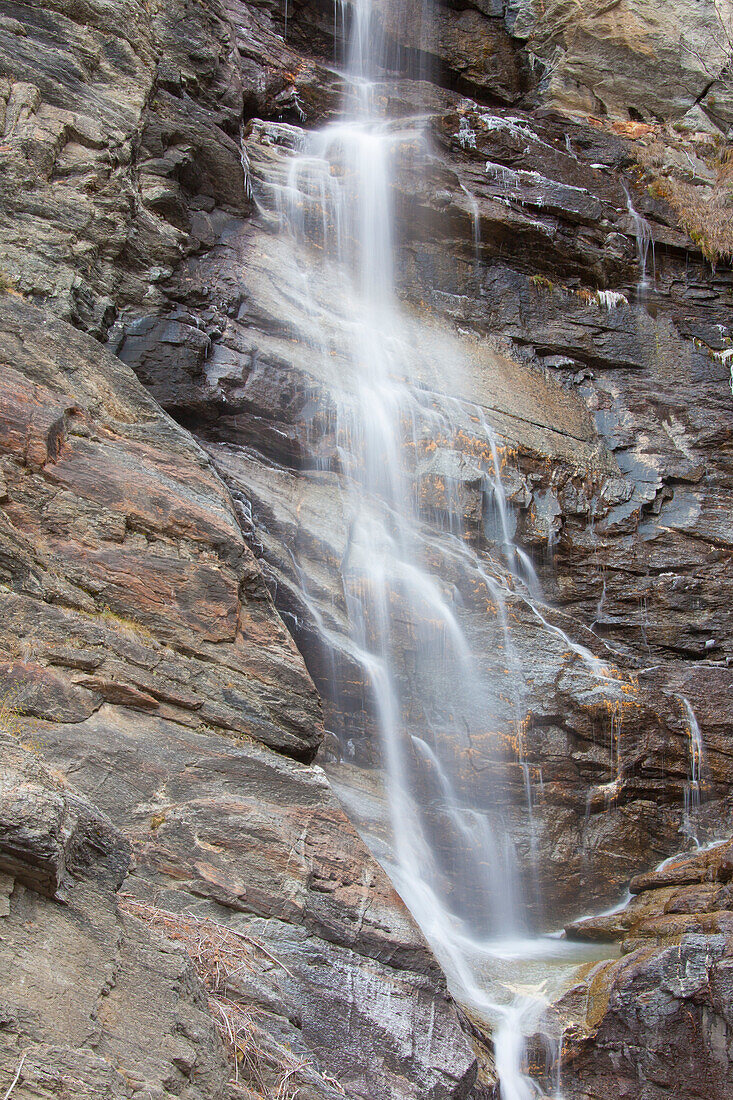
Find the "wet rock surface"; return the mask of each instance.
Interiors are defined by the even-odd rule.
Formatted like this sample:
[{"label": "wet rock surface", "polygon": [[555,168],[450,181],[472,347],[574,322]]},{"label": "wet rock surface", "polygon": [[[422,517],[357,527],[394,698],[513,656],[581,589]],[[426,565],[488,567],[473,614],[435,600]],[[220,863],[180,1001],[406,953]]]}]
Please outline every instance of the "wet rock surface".
[{"label": "wet rock surface", "polygon": [[567,1093],[573,1097],[639,1096],[654,1098],[672,1094],[685,1097],[725,1097],[731,1090],[731,1069],[728,1056],[731,986],[731,857],[729,842],[700,853],[668,861],[661,869],[631,879],[632,901],[612,916],[588,919],[568,928],[568,935],[621,941],[622,958],[596,966],[556,1004],[557,1011],[575,1019],[563,1042],[563,1064]]},{"label": "wet rock surface", "polygon": [[[435,350],[414,365],[423,387],[417,401],[439,409],[450,391],[468,404],[452,415],[455,435],[415,460],[415,484],[425,513],[425,554],[461,598],[455,609],[466,635],[488,654],[500,653],[501,639],[486,645],[490,600],[470,565],[460,566],[438,527],[458,498],[469,542],[487,553],[487,568],[504,577],[484,498],[475,409],[496,427],[508,448],[502,474],[519,544],[528,548],[555,611],[540,608],[553,633],[520,594],[507,593],[520,665],[539,649],[544,661],[524,682],[524,752],[544,855],[541,874],[548,913],[570,917],[579,897],[610,901],[628,878],[630,859],[639,869],[677,846],[690,770],[690,730],[683,700],[688,697],[706,734],[704,822],[727,821],[727,723],[730,551],[726,533],[728,369],[717,355],[726,343],[727,273],[708,276],[669,211],[638,194],[618,172],[632,158],[627,140],[611,131],[455,102],[431,123],[437,144],[422,151],[424,177],[409,157],[399,161],[396,202],[404,205],[407,261],[400,272],[405,297],[418,296],[426,271],[437,285],[429,305],[453,325],[450,336],[419,320],[410,339]],[[348,391],[351,367],[328,273],[306,288],[286,246],[271,230],[277,224],[275,191],[298,144],[297,127],[256,122],[249,131],[248,160],[262,213],[256,223],[233,228],[203,262],[182,267],[171,320],[150,318],[129,327],[116,347],[164,406],[199,434],[231,488],[278,603],[325,701],[327,728],[341,730],[340,756],[371,765],[379,758],[369,693],[349,639],[341,568],[347,551],[356,560],[336,459],[334,382]],[[648,216],[636,215],[654,238],[645,259],[651,285],[639,292],[640,256],[632,198]],[[476,734],[469,745],[465,781],[479,805],[481,782],[471,776],[473,753],[486,763],[497,749]],[[614,685],[607,691],[562,633],[596,653]],[[491,702],[494,724],[513,726],[510,694],[497,688]],[[521,801],[528,777],[517,765],[514,794]],[[518,844],[530,845],[526,821],[516,820]],[[204,359],[198,351],[202,329],[214,337]],[[485,667],[496,683],[506,662]],[[198,354],[196,367],[179,367]]]}]

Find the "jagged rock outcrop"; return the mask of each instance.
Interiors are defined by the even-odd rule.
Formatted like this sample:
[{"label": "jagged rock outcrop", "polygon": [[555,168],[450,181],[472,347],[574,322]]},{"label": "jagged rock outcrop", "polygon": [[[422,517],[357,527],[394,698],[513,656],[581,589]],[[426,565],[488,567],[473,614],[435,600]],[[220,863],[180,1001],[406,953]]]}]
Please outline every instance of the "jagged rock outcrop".
[{"label": "jagged rock outcrop", "polygon": [[289,636],[273,615],[269,597],[231,509],[229,497],[201,450],[161,413],[127,369],[93,341],[9,294],[0,301],[2,373],[3,559],[5,652],[2,669],[6,684],[22,683],[25,712],[49,720],[83,722],[106,704],[127,706],[182,723],[234,731],[306,760],[314,754],[321,736],[318,701]]},{"label": "jagged rock outcrop", "polygon": [[4,3],[0,63],[3,79],[2,201],[5,214],[1,236],[4,274],[25,294],[53,302],[57,313],[101,335],[124,302],[161,299],[155,287],[190,250],[196,250],[212,234],[211,215],[217,205],[245,212],[247,204],[236,138],[242,109],[241,84],[230,57],[234,52],[229,29],[215,8],[133,2],[76,4],[62,1],[52,4]]},{"label": "jagged rock outcrop", "polygon": [[730,54],[733,7],[728,0],[704,0],[700,3],[678,0],[673,5],[663,0],[609,0],[583,0],[579,3],[565,0],[517,0],[511,19],[513,35],[527,40],[527,48],[543,68],[544,95],[550,103],[571,112],[633,119],[649,122],[684,119],[694,129],[707,127],[727,131],[733,119],[731,112]]},{"label": "jagged rock outcrop", "polygon": [[729,1057],[733,968],[729,935],[733,926],[731,845],[727,843],[696,855],[671,861],[655,872],[635,877],[629,885],[634,896],[628,906],[611,916],[586,920],[568,929],[577,937],[618,939],[621,943],[622,958],[590,968],[586,976],[557,1003],[556,1011],[573,1021],[563,1041],[565,1095],[581,1098],[640,1097],[650,1100],[672,1095],[687,1098],[728,1096],[733,1079]]},{"label": "jagged rock outcrop", "polygon": [[[0,8],[0,114],[3,218],[0,233],[3,278],[29,297],[48,303],[59,315],[96,335],[104,335],[120,310],[160,307],[166,298],[159,287],[186,255],[201,253],[219,238],[228,214],[246,215],[250,206],[239,142],[242,120],[254,113],[286,114],[323,109],[324,101],[336,102],[331,72],[322,65],[305,66],[273,27],[273,9],[246,6],[238,0],[193,4],[185,1],[87,0],[81,5],[71,0],[5,0]],[[298,73],[297,95],[292,79]]]}]

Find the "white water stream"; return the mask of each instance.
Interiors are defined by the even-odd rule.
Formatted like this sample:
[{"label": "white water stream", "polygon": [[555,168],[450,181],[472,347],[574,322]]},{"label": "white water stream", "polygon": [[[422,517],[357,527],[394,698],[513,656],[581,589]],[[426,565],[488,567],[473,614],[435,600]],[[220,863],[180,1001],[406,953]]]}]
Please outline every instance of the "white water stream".
[{"label": "white water stream", "polygon": [[[512,516],[501,481],[501,447],[482,409],[453,397],[436,398],[414,375],[414,365],[429,349],[415,344],[416,327],[403,315],[395,291],[392,186],[395,160],[407,155],[418,165],[426,145],[422,119],[391,120],[384,112],[389,49],[383,20],[410,18],[412,40],[430,33],[427,3],[395,13],[375,0],[336,1],[336,31],[347,41],[344,63],[348,92],[338,121],[301,139],[280,182],[272,179],[264,204],[278,218],[296,248],[303,295],[313,320],[313,343],[326,364],[334,363],[332,343],[311,287],[324,264],[339,287],[339,301],[332,304],[347,340],[347,363],[337,356],[330,377],[335,453],[323,465],[339,476],[350,533],[340,568],[349,617],[349,651],[369,685],[380,734],[393,841],[386,867],[443,966],[456,1000],[492,1026],[501,1100],[532,1100],[540,1091],[525,1069],[525,1036],[541,1030],[547,995],[584,951],[551,937],[533,936],[529,900],[533,876],[519,873],[519,859],[508,827],[510,774],[518,765],[524,778],[530,861],[533,854],[532,783],[521,740],[523,675],[511,636],[508,605],[512,597],[523,599],[543,629],[559,638],[604,693],[619,686],[599,659],[549,622],[541,609],[540,585],[528,555],[514,544]],[[492,689],[461,626],[457,596],[429,567],[421,508],[419,467],[435,450],[435,439],[451,440],[468,420],[484,446],[477,467],[502,562],[493,571],[464,538],[461,505],[447,484],[440,549],[446,560],[468,561],[493,610],[510,689],[510,731],[503,739],[492,730]],[[481,806],[469,794],[465,778],[477,731],[491,746],[491,767],[481,772]],[[303,597],[326,644],[331,634],[302,580]],[[443,355],[459,371],[460,346],[445,335]],[[475,245],[478,252],[478,215],[474,212]]]},{"label": "white water stream", "polygon": [[687,721],[690,743],[689,747],[690,763],[690,779],[684,788],[684,806],[683,829],[695,842],[698,848],[700,844],[694,830],[694,816],[701,803],[701,787],[705,757],[703,736],[693,708],[689,700],[683,697],[682,701]]},{"label": "white water stream", "polygon": [[627,209],[633,223],[637,249],[637,255],[640,271],[640,276],[637,288],[638,294],[641,298],[649,288],[648,267],[649,252],[651,247],[652,261],[652,287],[656,282],[656,266],[654,238],[648,222],[635,208],[630,190],[624,185],[627,202]]}]

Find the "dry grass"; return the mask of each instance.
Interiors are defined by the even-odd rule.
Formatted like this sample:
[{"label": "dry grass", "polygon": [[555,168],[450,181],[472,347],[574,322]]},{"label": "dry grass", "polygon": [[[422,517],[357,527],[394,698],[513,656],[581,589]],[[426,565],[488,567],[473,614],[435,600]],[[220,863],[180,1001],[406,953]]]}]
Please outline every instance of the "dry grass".
[{"label": "dry grass", "polygon": [[[690,143],[685,137],[659,128],[653,136],[635,143],[633,151],[640,168],[639,183],[646,186],[650,194],[667,202],[674,212],[680,225],[711,264],[733,259],[733,162],[729,148],[712,140],[704,145]],[[696,166],[692,153],[712,174],[712,178],[700,179],[696,174]],[[670,156],[670,151],[677,154],[676,160]]]},{"label": "dry grass", "polygon": [[127,894],[120,894],[120,905],[123,910],[162,932],[170,939],[180,942],[191,958],[201,979],[209,992],[216,995],[227,993],[229,979],[244,969],[255,970],[254,950],[258,945],[244,934],[221,925],[214,921],[197,917],[191,914],[178,914],[161,909],[140,901]]},{"label": "dry grass", "polygon": [[675,212],[681,226],[711,264],[733,258],[733,189],[726,185],[717,185],[703,192],[701,188],[679,180],[668,179],[651,184],[650,190],[656,197],[665,199]]},{"label": "dry grass", "polygon": [[105,605],[98,614],[100,618],[118,630],[130,639],[137,640],[141,638],[146,641],[155,641],[154,636],[148,628],[142,624],[130,619],[124,617],[113,611],[110,607]]},{"label": "dry grass", "polygon": [[210,1009],[233,1065],[234,1077],[232,1086],[264,1100],[297,1100],[305,1085],[317,1082],[344,1096],[344,1090],[335,1079],[318,1071],[310,1060],[296,1055],[272,1039],[262,1024],[262,1011],[255,1006],[239,1002],[232,987],[234,979],[244,971],[257,971],[258,956],[264,956],[290,975],[290,971],[258,941],[244,933],[222,925],[215,921],[189,914],[175,914],[140,901],[127,894],[120,894],[120,906],[123,911],[140,919],[184,947],[207,991]]},{"label": "dry grass", "polygon": [[22,1054],[13,1079],[7,1091],[4,1093],[3,1100],[9,1100],[10,1096],[19,1080],[20,1080],[22,1068],[28,1053],[29,1052],[25,1051]]},{"label": "dry grass", "polygon": [[[254,1013],[220,995],[209,999],[210,1008],[235,1065],[235,1079],[232,1084],[237,1085],[244,1081],[248,1090],[264,1100],[297,1100],[306,1081],[313,1081],[313,1066],[309,1059],[299,1058],[279,1045],[275,1048],[271,1040],[267,1041]],[[328,1083],[344,1095],[343,1090],[333,1078],[327,1078]],[[326,1080],[323,1075],[319,1075],[321,1080]]]},{"label": "dry grass", "polygon": [[25,713],[21,703],[22,689],[20,685],[13,683],[0,697],[0,733],[17,737],[24,731],[25,727],[24,719]]}]

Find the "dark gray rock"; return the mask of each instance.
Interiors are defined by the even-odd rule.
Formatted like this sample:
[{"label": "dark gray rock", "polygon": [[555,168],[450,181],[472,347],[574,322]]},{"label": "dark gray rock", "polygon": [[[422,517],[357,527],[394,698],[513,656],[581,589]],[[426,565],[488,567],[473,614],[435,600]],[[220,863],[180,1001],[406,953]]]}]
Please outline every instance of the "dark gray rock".
[{"label": "dark gray rock", "polygon": [[63,898],[66,889],[81,872],[89,875],[102,874],[114,888],[119,887],[129,867],[129,846],[107,818],[77,795],[52,783],[46,770],[10,737],[3,736],[0,771],[0,871],[50,898]]},{"label": "dark gray rock", "polygon": [[567,930],[572,936],[621,940],[623,954],[620,960],[599,964],[559,1001],[555,1008],[568,1026],[563,1045],[563,1081],[570,1097],[641,1097],[653,1100],[672,1094],[686,1098],[710,1097],[721,1100],[730,1093],[732,1076],[728,1053],[731,1027],[730,998],[733,993],[730,937],[733,930],[733,895],[729,883],[733,869],[729,842],[696,855],[678,857],[663,868],[631,880],[635,896],[628,905],[613,916],[580,922]]}]

